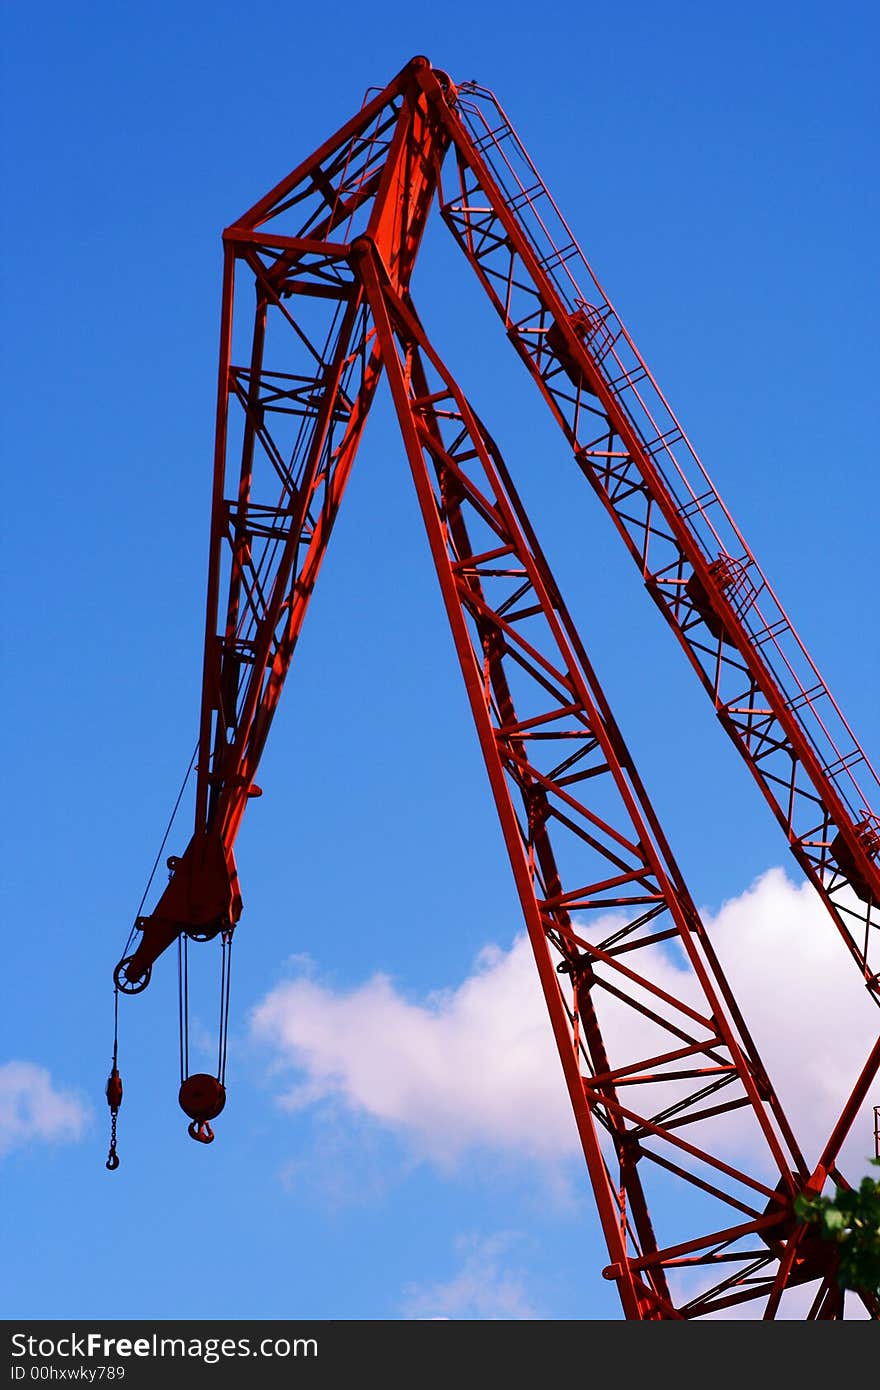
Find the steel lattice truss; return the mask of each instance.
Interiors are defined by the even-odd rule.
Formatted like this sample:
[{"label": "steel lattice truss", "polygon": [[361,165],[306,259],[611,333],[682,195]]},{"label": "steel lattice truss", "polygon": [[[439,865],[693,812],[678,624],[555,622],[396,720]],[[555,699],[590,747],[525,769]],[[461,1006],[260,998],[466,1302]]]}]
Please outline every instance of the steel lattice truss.
[{"label": "steel lattice truss", "polygon": [[[638,568],[780,824],[798,863],[820,894],[871,994],[880,1003],[880,828],[877,778],[493,95],[470,83],[458,88],[418,57],[337,133],[226,231],[213,503],[195,834],[116,979],[127,993],[144,988],[156,957],[182,934],[200,939],[230,932],[242,910],[232,849],[269,731],[380,376],[386,372],[578,1128],[615,1281],[628,1319],[697,1318],[749,1303],[754,1316],[776,1317],[787,1289],[809,1285],[809,1318],[843,1317],[834,1253],[792,1215],[795,1196],[846,1180],[835,1166],[840,1149],[880,1064],[880,1043],[868,1059],[817,1162],[808,1163],[798,1146],[496,445],[425,333],[408,288],[427,218],[435,202]],[[699,1200],[674,1203],[673,1230],[656,1230],[654,1194],[673,1182]],[[660,985],[671,952],[687,973],[675,998]],[[255,299],[234,319],[234,289],[243,276]],[[755,1154],[747,1171],[731,1155]]]}]

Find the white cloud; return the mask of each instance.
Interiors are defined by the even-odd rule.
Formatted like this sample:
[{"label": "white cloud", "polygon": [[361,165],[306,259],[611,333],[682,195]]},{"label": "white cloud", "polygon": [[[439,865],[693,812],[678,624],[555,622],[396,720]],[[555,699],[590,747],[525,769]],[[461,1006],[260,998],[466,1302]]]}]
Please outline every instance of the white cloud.
[{"label": "white cloud", "polygon": [[[775,1087],[809,1162],[820,1152],[877,1038],[880,1014],[864,986],[856,966],[813,887],[806,881],[796,888],[779,868],[764,874],[748,891],[724,904],[714,921],[707,922],[716,951]],[[842,1152],[841,1167],[856,1178],[868,1171],[866,1160],[873,1152],[872,1105],[880,1102],[880,1081],[877,1077]]]},{"label": "white cloud", "polygon": [[70,1091],[56,1088],[47,1069],[32,1062],[14,1060],[0,1065],[0,1155],[35,1142],[65,1142],[79,1139],[88,1118],[87,1111],[75,1094]]},{"label": "white cloud", "polygon": [[[805,1321],[815,1300],[818,1288],[816,1281],[788,1288],[783,1294],[775,1314],[774,1321]],[[763,1317],[763,1304],[758,1300],[728,1307],[704,1317],[708,1321],[743,1321],[756,1320]],[[669,1281],[675,1304],[680,1307],[704,1286],[704,1279],[673,1271]],[[846,1321],[861,1320],[870,1320],[870,1315],[858,1295],[851,1291],[846,1291],[844,1317]]]},{"label": "white cloud", "polygon": [[302,1079],[282,1096],[283,1105],[294,1108],[333,1098],[407,1136],[418,1152],[447,1165],[468,1148],[485,1144],[546,1160],[576,1151],[576,1143],[565,1090],[528,941],[522,937],[506,952],[492,946],[481,953],[474,972],[457,989],[429,997],[424,1003],[410,1003],[383,974],[352,990],[338,992],[309,978],[298,978],[278,985],[253,1012],[253,1032],[276,1049],[280,1059],[295,1068]]},{"label": "white cloud", "polygon": [[[275,1051],[278,1066],[296,1074],[280,1101],[293,1110],[330,1100],[403,1136],[416,1154],[449,1165],[470,1149],[485,1147],[554,1165],[578,1152],[578,1143],[530,947],[523,936],[507,951],[491,946],[480,955],[473,973],[456,988],[413,1003],[385,975],[377,975],[351,991],[337,990],[302,973],[272,990],[252,1014],[253,1033]],[[809,883],[795,888],[780,870],[771,870],[740,896],[725,903],[715,917],[704,914],[711,938],[808,1161],[817,1155],[876,1038],[878,1016],[827,913]],[[631,1010],[610,1000],[601,1022],[611,1058],[639,1044],[632,1031],[645,1030],[645,1055],[651,1054],[650,1028]],[[842,1168],[860,1177],[873,1147],[871,1106],[880,1096],[869,1096],[843,1154]],[[654,982],[681,999],[696,998],[691,972],[671,957],[654,957]],[[757,1140],[753,1123],[725,1120],[728,1141],[745,1153]]]},{"label": "white cloud", "polygon": [[456,1246],[463,1257],[461,1268],[451,1279],[428,1285],[413,1284],[404,1290],[404,1314],[408,1319],[431,1320],[532,1320],[541,1316],[533,1307],[525,1291],[522,1272],[509,1267],[509,1250],[514,1239],[507,1233],[488,1237],[466,1236],[456,1240]]}]

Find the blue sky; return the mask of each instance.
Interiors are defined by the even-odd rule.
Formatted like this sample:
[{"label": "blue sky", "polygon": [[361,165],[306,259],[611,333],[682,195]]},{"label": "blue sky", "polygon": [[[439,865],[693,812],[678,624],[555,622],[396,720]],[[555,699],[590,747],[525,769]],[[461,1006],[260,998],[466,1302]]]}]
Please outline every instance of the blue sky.
[{"label": "blue sky", "polygon": [[[518,944],[518,911],[402,451],[384,394],[371,421],[262,768],[263,798],[250,807],[237,849],[246,908],[236,945],[227,1107],[210,1150],[189,1143],[177,1103],[176,983],[170,958],[141,998],[122,1001],[120,1171],[105,1172],[113,965],[119,956],[194,742],[198,712],[219,304],[220,232],[415,54],[496,91],[868,751],[878,754],[877,532],[876,9],[866,3],[715,6],[679,3],[560,9],[450,3],[422,18],[412,7],[336,4],[332,26],[292,5],[257,20],[224,1],[191,5],[5,7],[3,76],[4,684],[7,737],[3,843],[6,999],[0,1024],[0,1161],[5,1191],[3,1309],[17,1317],[618,1318],[590,1193],[578,1161],[528,964]],[[462,262],[434,229],[412,288],[423,317],[507,456],[695,897],[715,921],[722,957],[754,1010],[798,1110],[832,1113],[875,1028],[831,928],[801,889],[778,833],[595,502],[580,482]],[[215,1012],[212,952],[194,1026],[210,1038]],[[837,1019],[839,1057],[804,1019]],[[503,1058],[525,1039],[530,1061],[510,1083]],[[865,1127],[849,1151],[857,1171],[872,1145]],[[169,848],[189,838],[185,815]]]}]

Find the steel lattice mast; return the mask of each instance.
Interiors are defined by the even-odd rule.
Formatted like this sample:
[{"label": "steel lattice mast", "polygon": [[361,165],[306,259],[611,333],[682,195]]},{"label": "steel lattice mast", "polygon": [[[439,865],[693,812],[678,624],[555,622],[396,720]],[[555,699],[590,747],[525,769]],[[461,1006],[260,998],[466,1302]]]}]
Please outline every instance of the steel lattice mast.
[{"label": "steel lattice mast", "polygon": [[[241,912],[233,847],[310,599],[381,374],[386,371],[568,1089],[624,1313],[628,1318],[696,1318],[747,1302],[772,1319],[786,1290],[812,1285],[811,1318],[843,1316],[834,1258],[792,1215],[795,1195],[845,1180],[835,1165],[841,1146],[880,1064],[880,1043],[864,1067],[817,1162],[808,1164],[793,1135],[495,443],[426,336],[408,289],[427,218],[435,200],[606,509],[822,899],[875,999],[880,1000],[876,952],[880,896],[877,778],[609,303],[494,96],[470,83],[460,89],[418,57],[336,134],[226,231],[210,559],[194,835],[115,979],[125,993],[145,988],[155,958],[179,937],[228,937]],[[671,1177],[701,1200],[672,1230],[655,1229],[654,1192]],[[675,996],[660,985],[672,942],[688,966]],[[244,275],[255,290],[253,313],[234,313],[235,281]],[[733,1163],[732,1125],[749,1132],[750,1164]],[[441,169],[449,152],[454,177],[444,189]]]},{"label": "steel lattice mast", "polygon": [[452,133],[457,155],[456,191],[442,200],[443,216],[505,324],[505,329],[571,444],[577,463],[605,506],[637,564],[649,592],[672,628],[710,697],[721,723],[748,765],[785,834],[793,855],[819,892],[871,991],[880,1003],[880,815],[880,781],[744,539],[591,269],[495,96],[470,83],[460,91]]}]

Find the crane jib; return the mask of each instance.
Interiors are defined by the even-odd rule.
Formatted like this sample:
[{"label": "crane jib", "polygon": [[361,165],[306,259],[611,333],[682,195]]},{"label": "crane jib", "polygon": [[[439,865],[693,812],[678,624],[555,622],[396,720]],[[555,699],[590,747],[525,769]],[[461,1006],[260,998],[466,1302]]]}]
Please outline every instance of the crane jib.
[{"label": "crane jib", "polygon": [[[215,448],[194,830],[151,911],[139,916],[114,977],[117,995],[142,992],[158,957],[177,944],[182,1104],[193,1139],[208,1144],[224,1106],[231,944],[243,908],[233,850],[281,695],[381,377],[386,376],[608,1252],[604,1276],[616,1282],[627,1319],[697,1319],[751,1304],[766,1318],[784,1316],[790,1290],[811,1286],[809,1319],[845,1316],[835,1248],[797,1218],[796,1201],[842,1179],[837,1158],[880,1068],[879,1044],[841,1101],[839,1116],[818,1160],[804,1155],[539,542],[509,465],[426,331],[412,298],[411,279],[434,205],[485,291],[514,347],[746,765],[874,1000],[880,1003],[880,786],[875,772],[579,247],[496,97],[473,82],[457,85],[419,56],[225,232]],[[221,946],[221,1022],[217,1075],[188,1071],[188,943],[218,938]],[[122,1092],[113,1049],[111,1168]],[[728,1146],[718,1120],[734,1113],[749,1142]],[[667,951],[673,941],[683,964],[671,986]],[[671,1208],[655,1197],[672,1180],[680,1199]],[[877,1296],[860,1289],[860,1304],[876,1317]]]}]

